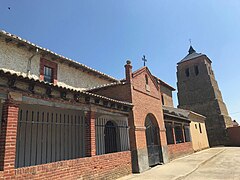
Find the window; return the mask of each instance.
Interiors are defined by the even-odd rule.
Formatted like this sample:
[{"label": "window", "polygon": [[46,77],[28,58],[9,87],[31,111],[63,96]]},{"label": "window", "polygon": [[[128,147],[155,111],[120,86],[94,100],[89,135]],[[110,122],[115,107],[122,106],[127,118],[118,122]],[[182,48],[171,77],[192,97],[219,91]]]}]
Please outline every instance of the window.
[{"label": "window", "polygon": [[199,69],[198,66],[196,66],[194,67],[195,71],[195,72],[196,77],[199,73]]},{"label": "window", "polygon": [[185,141],[186,142],[190,142],[191,141],[190,128],[189,126],[185,125],[184,127]]},{"label": "window", "polygon": [[44,67],[44,81],[51,83],[53,82],[53,69],[49,67],[45,66]]},{"label": "window", "polygon": [[162,93],[161,97],[162,101],[162,105],[164,105],[164,97]]},{"label": "window", "polygon": [[56,84],[57,82],[57,63],[55,63],[51,61],[49,61],[43,58],[41,58],[40,61],[40,78],[38,78],[42,81],[44,81],[50,83]]},{"label": "window", "polygon": [[212,74],[212,71],[210,66],[208,66],[209,72],[209,74]]},{"label": "window", "polygon": [[175,131],[176,143],[178,144],[179,143],[183,143],[184,141],[183,136],[182,125],[175,125],[174,129]]},{"label": "window", "polygon": [[201,124],[199,122],[199,129],[200,133],[202,133]]},{"label": "window", "polygon": [[188,67],[185,71],[186,78],[187,77],[189,77],[190,73],[189,69]]},{"label": "window", "polygon": [[165,122],[166,133],[167,139],[167,144],[174,144],[174,139],[173,132],[172,123]]},{"label": "window", "polygon": [[145,75],[145,80],[147,86],[148,84],[148,77],[149,76]]},{"label": "window", "polygon": [[195,129],[197,129],[197,124],[195,124]]}]

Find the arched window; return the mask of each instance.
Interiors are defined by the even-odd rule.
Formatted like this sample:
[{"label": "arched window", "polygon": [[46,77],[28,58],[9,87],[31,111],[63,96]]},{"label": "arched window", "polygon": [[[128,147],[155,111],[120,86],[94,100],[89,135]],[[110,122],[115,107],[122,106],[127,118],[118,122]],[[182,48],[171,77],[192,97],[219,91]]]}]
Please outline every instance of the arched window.
[{"label": "arched window", "polygon": [[145,80],[147,86],[148,84],[148,77],[149,76],[145,75]]},{"label": "arched window", "polygon": [[110,153],[117,152],[117,128],[115,124],[111,121],[108,121],[105,125],[104,132],[105,148],[105,153]]}]

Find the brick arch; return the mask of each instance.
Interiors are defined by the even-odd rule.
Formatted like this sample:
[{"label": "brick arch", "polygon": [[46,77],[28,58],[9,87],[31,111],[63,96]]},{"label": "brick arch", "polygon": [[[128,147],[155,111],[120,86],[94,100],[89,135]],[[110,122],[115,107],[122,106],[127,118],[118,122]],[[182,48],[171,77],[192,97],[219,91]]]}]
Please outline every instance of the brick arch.
[{"label": "brick arch", "polygon": [[163,162],[163,158],[161,146],[160,135],[160,130],[157,119],[156,118],[153,114],[150,113],[146,115],[145,122],[146,131],[145,129],[146,136],[146,139],[148,155],[149,166],[154,166]]},{"label": "brick arch", "polygon": [[146,128],[147,123],[146,125],[148,119],[152,121],[152,122],[158,129],[159,130],[160,130],[157,118],[156,117],[153,113],[148,113],[145,118],[145,124],[144,124]]}]

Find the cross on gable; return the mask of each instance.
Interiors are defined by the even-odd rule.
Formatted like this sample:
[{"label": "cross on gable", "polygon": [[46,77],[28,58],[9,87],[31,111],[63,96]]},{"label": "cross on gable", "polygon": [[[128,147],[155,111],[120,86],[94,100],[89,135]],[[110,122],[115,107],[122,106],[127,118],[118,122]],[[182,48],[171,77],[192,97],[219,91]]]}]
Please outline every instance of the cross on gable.
[{"label": "cross on gable", "polygon": [[144,63],[144,67],[146,65],[147,59],[146,59],[144,54],[142,60]]}]

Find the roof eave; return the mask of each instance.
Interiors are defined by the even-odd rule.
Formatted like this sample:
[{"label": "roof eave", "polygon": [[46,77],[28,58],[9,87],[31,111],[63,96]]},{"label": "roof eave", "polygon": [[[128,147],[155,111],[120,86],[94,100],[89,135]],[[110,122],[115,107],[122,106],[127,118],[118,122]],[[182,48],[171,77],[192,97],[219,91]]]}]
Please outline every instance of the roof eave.
[{"label": "roof eave", "polygon": [[104,79],[109,80],[115,82],[116,82],[120,81],[106,74],[91,68],[85,65],[71,59],[63,56],[52,51],[46,48],[44,48],[22,38],[7,32],[3,30],[0,30],[0,37],[3,36],[6,38],[9,38],[13,40],[21,43],[25,45],[30,47],[31,48],[36,48],[44,52],[44,53],[48,53],[56,57],[56,59],[62,59],[60,60],[67,62],[65,63],[71,64],[77,68],[80,68],[92,73],[98,76],[103,78]]}]

